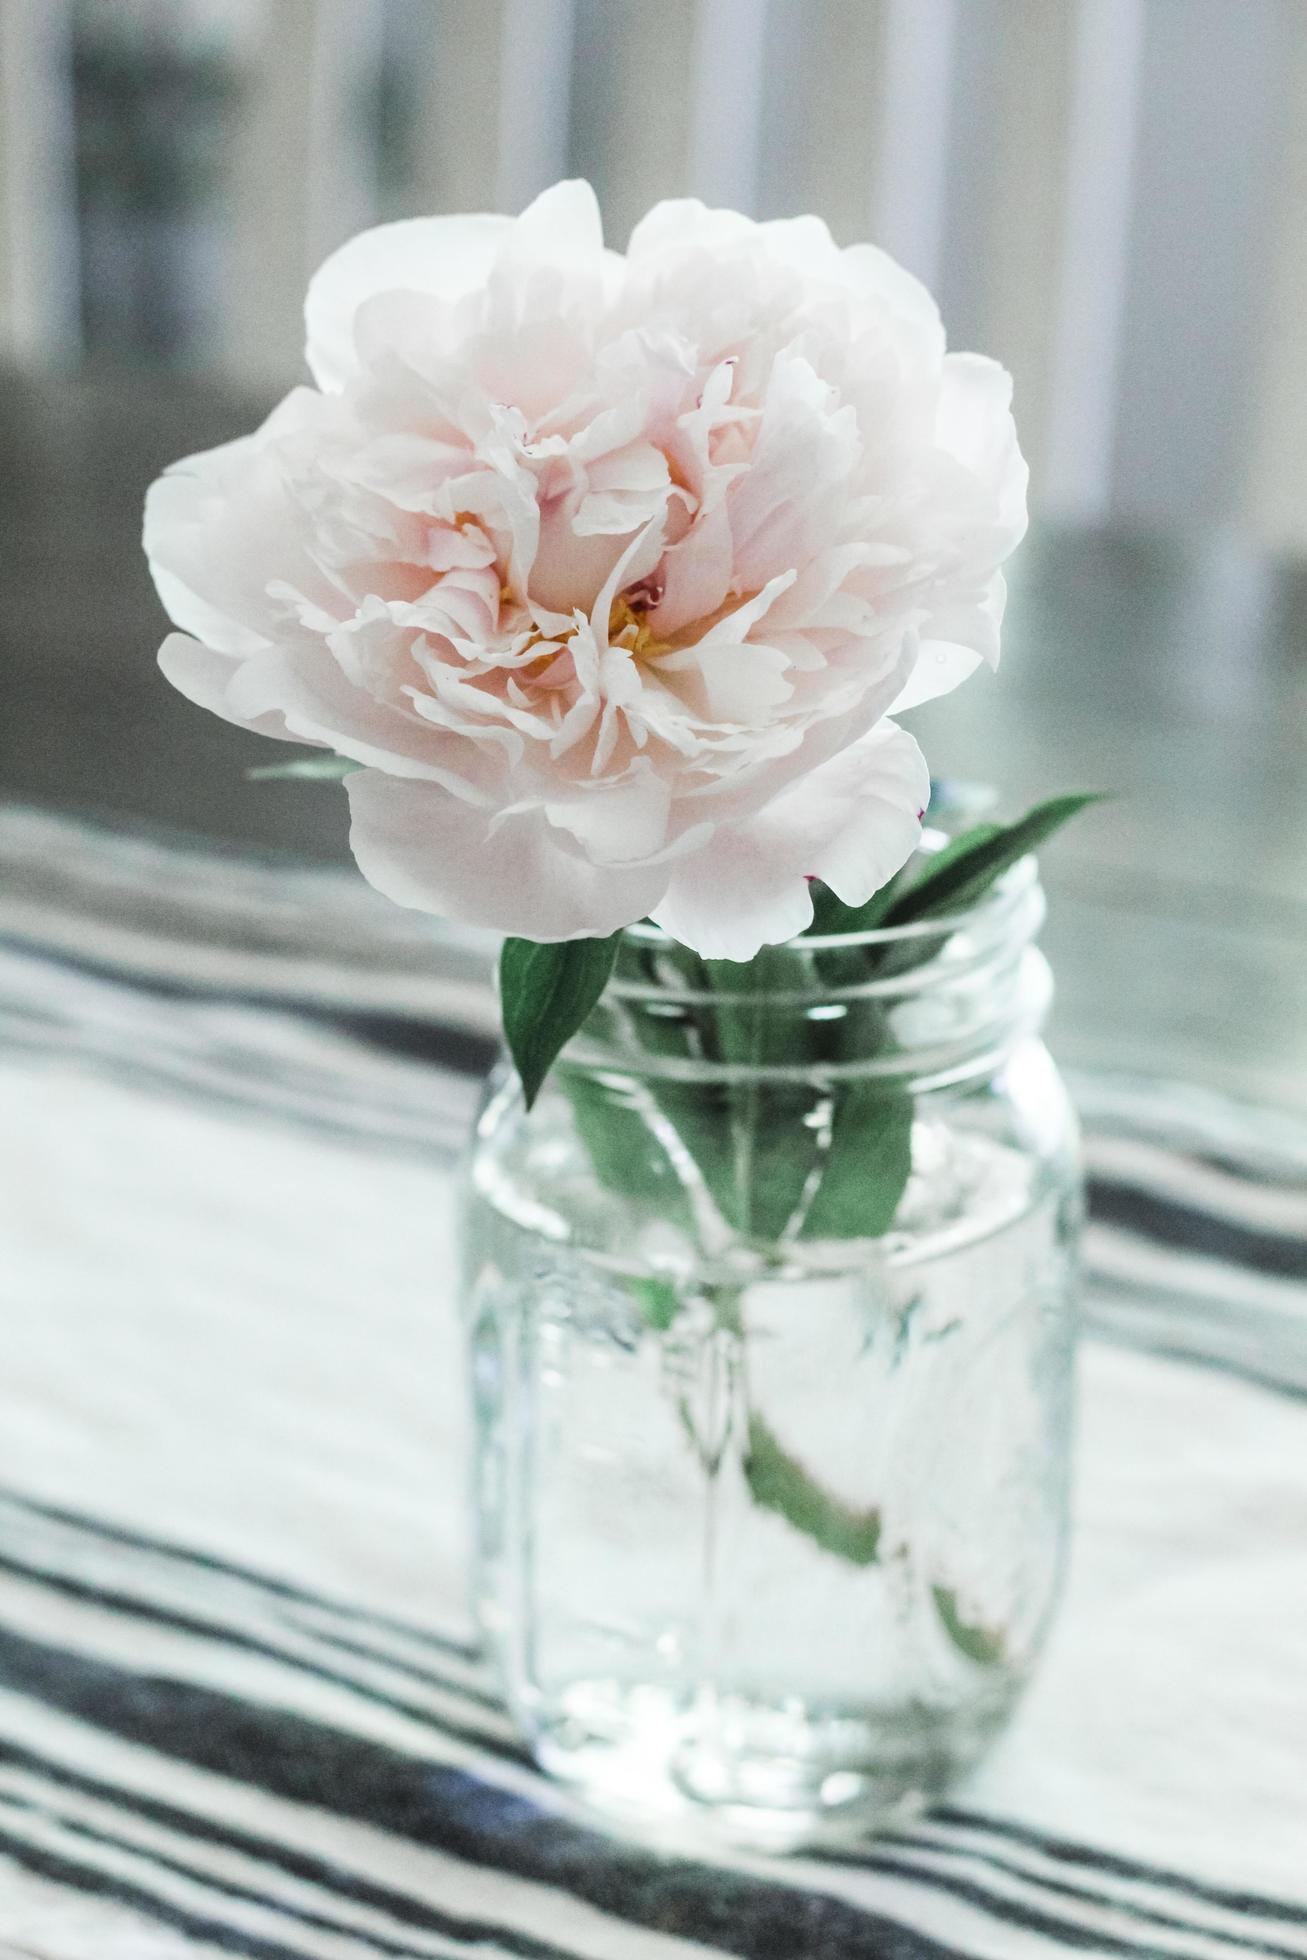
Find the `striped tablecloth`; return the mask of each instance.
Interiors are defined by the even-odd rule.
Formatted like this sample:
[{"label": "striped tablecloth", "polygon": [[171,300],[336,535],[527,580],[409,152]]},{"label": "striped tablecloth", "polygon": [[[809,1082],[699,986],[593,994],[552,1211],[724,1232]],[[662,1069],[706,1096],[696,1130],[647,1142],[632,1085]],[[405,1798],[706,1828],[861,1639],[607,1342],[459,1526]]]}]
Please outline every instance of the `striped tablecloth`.
[{"label": "striped tablecloth", "polygon": [[461,1384],[450,1270],[449,1167],[475,1096],[490,1027],[481,948],[388,909],[348,874],[219,857],[20,811],[0,812],[0,1259],[4,1306],[0,1404],[0,1954],[43,1960],[166,1960],[234,1953],[266,1960],[416,1960],[448,1955],[607,1960],[941,1960],[946,1957],[1307,1955],[1307,1133],[1172,1087],[1081,1081],[1093,1185],[1076,1545],[1068,1595],[1048,1660],[1006,1741],[968,1788],[913,1829],[840,1857],[706,1859],[685,1845],[642,1846],[595,1828],[525,1762],[487,1684],[464,1609]]}]

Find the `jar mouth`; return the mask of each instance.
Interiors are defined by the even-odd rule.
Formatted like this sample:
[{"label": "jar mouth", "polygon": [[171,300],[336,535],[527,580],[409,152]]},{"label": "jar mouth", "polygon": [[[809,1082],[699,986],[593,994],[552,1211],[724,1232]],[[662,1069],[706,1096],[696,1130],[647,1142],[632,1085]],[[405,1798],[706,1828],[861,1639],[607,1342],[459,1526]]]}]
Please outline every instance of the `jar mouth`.
[{"label": "jar mouth", "polygon": [[673,1094],[732,1094],[743,1085],[799,1097],[846,1080],[923,1090],[959,1085],[991,1075],[1014,1045],[1041,1026],[1049,1001],[1048,967],[1032,943],[1045,914],[1034,855],[1015,864],[973,905],[904,926],[792,939],[745,968],[719,970],[650,924],[625,931],[610,986],[559,1062],[563,1068],[610,1072],[624,1081],[661,1084]]},{"label": "jar mouth", "polygon": [[[1006,871],[978,901],[956,911],[896,926],[825,935],[802,935],[766,951],[812,956],[815,976],[797,987],[774,984],[731,992],[736,1006],[758,1001],[776,1006],[800,1004],[818,998],[837,1002],[878,998],[898,998],[942,984],[955,984],[962,974],[988,967],[1035,937],[1045,911],[1036,858],[1030,853]],[[715,988],[694,985],[690,968],[649,980],[624,971],[620,957],[610,985],[616,996],[631,1003],[673,997],[687,1007],[712,1005],[720,998]],[[890,956],[896,948],[917,955],[908,969],[840,984],[816,975],[823,956],[863,951]],[[644,921],[624,929],[620,943],[637,955],[668,954],[673,960],[684,959],[684,949],[658,926]]]}]

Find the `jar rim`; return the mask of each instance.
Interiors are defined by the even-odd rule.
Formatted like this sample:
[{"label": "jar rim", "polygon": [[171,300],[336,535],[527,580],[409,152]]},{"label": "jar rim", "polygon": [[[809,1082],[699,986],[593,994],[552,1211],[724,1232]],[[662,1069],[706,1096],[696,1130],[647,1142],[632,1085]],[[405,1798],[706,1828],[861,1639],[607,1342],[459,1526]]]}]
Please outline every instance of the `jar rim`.
[{"label": "jar rim", "polygon": [[[876,948],[917,947],[936,941],[940,951],[955,937],[967,947],[966,958],[938,964],[934,957],[902,973],[861,979],[845,987],[825,981],[792,989],[768,987],[732,994],[737,1006],[759,998],[777,1007],[819,997],[830,1000],[898,996],[957,981],[960,968],[986,967],[1012,940],[1014,923],[1022,944],[1033,936],[1043,918],[1043,900],[1035,854],[1029,853],[1002,875],[972,906],[895,927],[881,927],[838,934],[800,935],[775,949],[817,955]],[[689,979],[671,989],[663,983],[622,975],[620,961],[610,984],[617,995],[633,1002],[673,996],[686,1006],[711,1005],[719,998],[712,988],[696,988]],[[677,942],[651,922],[642,921],[623,930],[622,942],[645,952],[677,949]]]},{"label": "jar rim", "polygon": [[[629,960],[619,959],[605,997],[560,1058],[560,1066],[684,1084],[809,1084],[814,1080],[911,1081],[915,1090],[960,1085],[991,1075],[1014,1043],[1041,1025],[1050,999],[1047,966],[1033,944],[1045,911],[1036,858],[1031,853],[1010,868],[973,905],[905,927],[797,938],[778,949],[791,957],[722,994],[696,957],[654,926],[641,926],[622,935]],[[733,1014],[742,1009],[764,1017],[766,1057],[730,1056],[678,1035],[685,1018],[707,1013],[710,1030],[727,1001]],[[812,1050],[806,1038],[789,1043],[789,1027],[843,1019],[866,1005],[895,1018],[881,1025],[893,1039],[844,1053],[839,1037]],[[823,961],[823,956],[861,949],[879,955],[897,946],[905,957]],[[655,1032],[662,1021],[675,1022],[678,1036],[669,1042]]]},{"label": "jar rim", "polygon": [[[1014,863],[969,907],[896,926],[883,926],[832,934],[800,934],[777,945],[820,952],[905,943],[942,936],[1010,914],[1038,876],[1037,856],[1032,850]],[[665,931],[650,920],[641,920],[623,929],[622,938],[647,946],[675,943]]]}]

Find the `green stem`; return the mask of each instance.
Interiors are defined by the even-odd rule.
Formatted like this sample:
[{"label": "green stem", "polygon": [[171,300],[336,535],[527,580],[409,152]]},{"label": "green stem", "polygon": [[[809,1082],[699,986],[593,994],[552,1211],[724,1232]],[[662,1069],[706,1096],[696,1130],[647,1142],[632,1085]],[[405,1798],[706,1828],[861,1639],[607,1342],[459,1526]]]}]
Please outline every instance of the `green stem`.
[{"label": "green stem", "polygon": [[[715,1323],[705,1410],[696,1414],[684,1390],[678,1398],[678,1417],[705,1476],[704,1575],[706,1611],[716,1639],[718,1635],[721,1472],[733,1436],[742,1440],[741,1470],[753,1504],[775,1514],[825,1552],[855,1567],[868,1567],[881,1561],[883,1525],[879,1506],[854,1506],[830,1491],[800,1458],[787,1449],[754,1401],[749,1378],[749,1353],[741,1287],[712,1289]],[[965,1619],[955,1589],[932,1583],[929,1592],[942,1630],[959,1653],[976,1666],[996,1666],[1006,1658],[1002,1632]],[[728,1406],[724,1414],[721,1403],[722,1335],[729,1336],[731,1362],[726,1369]],[[663,1299],[649,1323],[660,1334],[670,1325]]]},{"label": "green stem", "polygon": [[[610,1004],[629,1046],[645,1052],[733,1065],[740,1073],[717,1092],[654,1078],[623,1094],[563,1073],[600,1178],[633,1201],[666,1205],[709,1257],[728,1250],[735,1239],[774,1241],[798,1219],[800,1236],[876,1238],[889,1230],[911,1167],[912,1097],[906,1090],[874,1081],[839,1080],[831,1090],[831,1118],[824,1137],[805,1118],[812,1095],[789,1101],[771,1084],[764,1101],[763,1070],[772,1062],[853,1060],[890,1039],[879,1004],[859,1002],[840,1023],[810,1023],[774,1009],[768,993],[802,991],[814,983],[813,958],[797,948],[767,949],[747,966],[698,960],[677,947],[668,952],[690,987],[714,993],[714,1008],[664,1018]],[[833,1493],[786,1447],[752,1399],[741,1286],[710,1288],[715,1324],[708,1379],[700,1395],[679,1392],[678,1417],[706,1477],[703,1561],[706,1612],[719,1610],[721,1466],[733,1440],[739,1444],[742,1476],[754,1504],[771,1511],[826,1552],[862,1568],[880,1560],[882,1529],[879,1508],[852,1506]],[[964,1620],[954,1590],[933,1584],[930,1591],[939,1624],[956,1649],[975,1665],[995,1665],[1005,1656],[1001,1636]],[[645,1321],[656,1338],[671,1329],[685,1301],[674,1282],[653,1277],[633,1283]],[[859,949],[848,949],[839,975],[821,975],[837,985],[857,984],[848,962],[865,958]]]}]

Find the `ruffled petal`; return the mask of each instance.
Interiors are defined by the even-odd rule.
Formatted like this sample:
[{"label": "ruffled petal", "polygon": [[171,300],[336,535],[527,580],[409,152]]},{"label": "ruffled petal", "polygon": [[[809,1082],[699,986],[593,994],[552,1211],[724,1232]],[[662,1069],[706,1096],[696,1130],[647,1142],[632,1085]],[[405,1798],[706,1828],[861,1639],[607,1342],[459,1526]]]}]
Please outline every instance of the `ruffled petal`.
[{"label": "ruffled petal", "polygon": [[252,716],[241,712],[233,705],[230,694],[231,682],[240,670],[240,662],[184,634],[175,632],[167,637],[159,651],[158,664],[166,679],[190,701],[230,722],[266,736],[321,746],[310,737],[289,731],[280,706]]},{"label": "ruffled petal", "polygon": [[985,492],[986,510],[1002,532],[998,540],[986,540],[987,549],[997,557],[1011,551],[1024,535],[1027,525],[1028,467],[1020,450],[1011,409],[1013,387],[1012,376],[993,360],[976,354],[962,353],[947,356],[941,372],[935,435],[939,446],[965,466]]},{"label": "ruffled petal", "polygon": [[178,461],[150,486],[145,503],[143,543],[156,589],[172,622],[221,652],[247,654],[266,648],[285,623],[284,610],[268,597],[273,582],[288,583],[323,606],[339,596],[304,547],[301,518],[289,493],[282,463],[283,445],[321,434],[328,411],[321,397],[307,387],[291,391],[255,433]]},{"label": "ruffled petal", "polygon": [[945,335],[937,304],[925,285],[883,250],[867,242],[847,247],[840,255],[841,283],[861,297],[884,306],[898,324],[900,345],[906,340],[914,344],[918,363],[938,365],[944,356]]},{"label": "ruffled petal", "polygon": [[350,842],[358,867],[373,886],[398,904],[452,919],[546,942],[607,935],[644,917],[662,896],[668,876],[665,866],[597,866],[580,853],[569,834],[555,829],[540,808],[491,815],[444,793],[439,787],[364,769],[346,779],[352,818]]},{"label": "ruffled petal", "polygon": [[890,712],[897,716],[953,690],[971,675],[981,663],[981,654],[974,649],[954,641],[931,640],[919,642],[919,650],[908,679],[891,704]]},{"label": "ruffled petal", "polygon": [[922,819],[930,797],[929,768],[914,738],[891,722],[884,721],[855,747],[841,754],[791,793],[804,804],[804,816],[818,845],[811,855],[810,868],[846,905],[863,905],[904,865],[920,840]]},{"label": "ruffled petal", "polygon": [[602,221],[597,198],[590,184],[582,179],[561,180],[538,195],[511,225],[503,254],[505,258],[583,267],[589,265],[603,252]]},{"label": "ruffled petal", "polygon": [[485,283],[498,252],[513,226],[510,217],[484,213],[400,220],[359,233],[327,258],[310,282],[305,304],[306,356],[314,379],[325,392],[339,391],[357,369],[353,320],[360,306],[376,294],[393,291],[417,292],[453,302]]},{"label": "ruffled petal", "polygon": [[516,757],[522,745],[512,730],[495,729],[503,740],[497,747],[427,721],[404,706],[378,697],[345,672],[336,659],[324,654],[291,654],[275,650],[239,664],[230,675],[220,713],[247,726],[258,727],[275,713],[280,716],[287,737],[326,747],[365,766],[384,769],[394,776],[436,782],[451,795],[489,807],[498,802],[505,750]]},{"label": "ruffled petal", "polygon": [[803,778],[744,823],[721,826],[698,854],[673,863],[667,895],[652,916],[664,930],[705,957],[747,961],[764,945],[782,943],[804,930],[813,917],[807,877],[818,876],[849,904],[862,904],[901,867],[917,844],[929,791],[929,772],[916,742],[892,723],[882,722],[868,736]]},{"label": "ruffled petal", "polygon": [[666,851],[670,792],[668,784],[647,764],[632,771],[624,781],[600,787],[584,784],[578,793],[549,802],[545,811],[552,825],[573,835],[588,857],[597,864],[614,865],[652,860]]},{"label": "ruffled petal", "polygon": [[629,239],[626,257],[632,262],[650,259],[666,252],[724,249],[748,236],[755,228],[751,220],[734,211],[710,208],[697,198],[665,200],[655,204],[633,229]]}]

